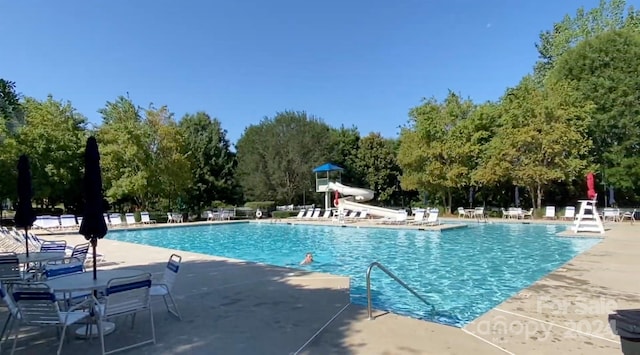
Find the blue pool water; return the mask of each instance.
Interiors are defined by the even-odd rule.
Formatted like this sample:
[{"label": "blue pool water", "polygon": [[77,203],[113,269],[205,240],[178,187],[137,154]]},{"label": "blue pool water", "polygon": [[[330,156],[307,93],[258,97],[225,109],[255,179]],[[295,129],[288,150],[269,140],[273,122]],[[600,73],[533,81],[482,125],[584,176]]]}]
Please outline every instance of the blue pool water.
[{"label": "blue pool water", "polygon": [[[272,265],[298,268],[347,276],[351,276],[351,298],[354,303],[366,305],[365,271],[372,261],[380,262],[433,304],[436,309],[436,314],[391,279],[375,268],[372,275],[372,293],[375,308],[455,326],[463,326],[600,241],[594,238],[561,238],[554,235],[568,227],[557,225],[490,224],[475,224],[470,227],[440,232],[388,229],[246,223],[242,224],[213,225],[109,232],[108,239],[137,243],[264,263]],[[308,251],[313,251],[315,262],[305,266],[297,265]]]}]

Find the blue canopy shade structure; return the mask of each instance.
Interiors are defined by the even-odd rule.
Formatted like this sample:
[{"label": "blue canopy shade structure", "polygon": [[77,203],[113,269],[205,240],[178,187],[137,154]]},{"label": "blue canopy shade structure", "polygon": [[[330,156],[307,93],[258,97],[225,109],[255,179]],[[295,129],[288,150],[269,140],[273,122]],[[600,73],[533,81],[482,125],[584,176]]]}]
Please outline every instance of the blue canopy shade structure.
[{"label": "blue canopy shade structure", "polygon": [[326,163],[314,169],[313,170],[314,173],[328,172],[337,171],[344,171],[344,168],[338,166],[331,163]]}]

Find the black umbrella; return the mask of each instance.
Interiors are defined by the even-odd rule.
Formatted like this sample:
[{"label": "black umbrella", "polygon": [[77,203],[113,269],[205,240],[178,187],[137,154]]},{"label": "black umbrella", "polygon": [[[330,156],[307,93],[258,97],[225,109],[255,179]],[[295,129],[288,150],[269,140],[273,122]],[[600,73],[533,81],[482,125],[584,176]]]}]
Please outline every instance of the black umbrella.
[{"label": "black umbrella", "polygon": [[98,239],[103,238],[107,233],[107,227],[103,217],[103,203],[102,184],[100,164],[100,158],[97,143],[95,137],[89,137],[87,141],[85,153],[85,170],[84,183],[85,209],[79,233],[85,236],[86,239],[90,241],[93,249],[93,278],[97,279],[96,248]]},{"label": "black umbrella", "polygon": [[18,204],[14,219],[16,227],[23,227],[25,231],[25,244],[27,258],[29,254],[28,233],[29,226],[30,228],[36,219],[36,216],[32,207],[32,185],[29,161],[27,155],[21,155],[18,164],[18,178],[17,182]]}]

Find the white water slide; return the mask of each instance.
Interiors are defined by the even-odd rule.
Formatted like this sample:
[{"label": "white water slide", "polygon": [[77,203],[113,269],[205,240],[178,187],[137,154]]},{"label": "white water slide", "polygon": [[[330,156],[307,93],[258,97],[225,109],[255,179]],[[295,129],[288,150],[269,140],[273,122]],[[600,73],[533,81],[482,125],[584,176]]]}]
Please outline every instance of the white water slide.
[{"label": "white water slide", "polygon": [[394,218],[398,215],[399,211],[391,209],[368,205],[358,202],[365,202],[374,199],[374,193],[372,190],[347,186],[336,182],[329,182],[327,189],[333,191],[337,191],[345,197],[340,198],[338,206],[339,209],[361,210],[367,210],[368,214],[381,217],[387,217]]}]

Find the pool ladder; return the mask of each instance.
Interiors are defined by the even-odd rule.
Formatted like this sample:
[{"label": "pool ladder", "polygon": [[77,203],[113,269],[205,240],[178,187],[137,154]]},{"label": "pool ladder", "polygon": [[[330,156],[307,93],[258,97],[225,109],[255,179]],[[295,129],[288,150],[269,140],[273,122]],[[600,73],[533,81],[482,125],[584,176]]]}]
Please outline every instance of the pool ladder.
[{"label": "pool ladder", "polygon": [[372,314],[371,287],[371,272],[374,267],[377,267],[398,283],[420,300],[427,305],[431,307],[432,314],[435,314],[435,307],[404,282],[378,262],[374,262],[369,265],[366,274],[367,300],[368,319],[371,320],[375,319]]}]

